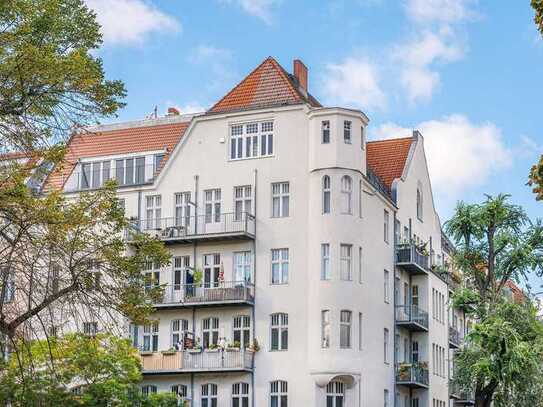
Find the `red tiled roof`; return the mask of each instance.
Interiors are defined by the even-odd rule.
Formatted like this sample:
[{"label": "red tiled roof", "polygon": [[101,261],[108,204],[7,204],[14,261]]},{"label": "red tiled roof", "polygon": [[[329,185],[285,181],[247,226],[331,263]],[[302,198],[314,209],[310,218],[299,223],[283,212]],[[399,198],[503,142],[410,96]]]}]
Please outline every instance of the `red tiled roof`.
[{"label": "red tiled roof", "polygon": [[401,138],[367,142],[367,165],[381,180],[390,190],[392,186],[393,179],[400,178],[403,172],[410,148],[413,141],[412,137]]},{"label": "red tiled roof", "polygon": [[272,106],[296,104],[301,103],[309,103],[314,106],[321,107],[320,103],[310,95],[304,96],[298,88],[295,78],[283,69],[274,58],[268,57],[228,93],[207,111],[212,113],[216,113],[259,108]]},{"label": "red tiled roof", "polygon": [[185,132],[189,124],[188,122],[182,122],[142,126],[111,130],[74,134],[68,144],[67,151],[63,168],[55,171],[49,176],[46,186],[50,188],[62,188],[77,163],[78,159],[156,150],[166,149],[167,153],[163,161],[165,163],[173,149]]}]

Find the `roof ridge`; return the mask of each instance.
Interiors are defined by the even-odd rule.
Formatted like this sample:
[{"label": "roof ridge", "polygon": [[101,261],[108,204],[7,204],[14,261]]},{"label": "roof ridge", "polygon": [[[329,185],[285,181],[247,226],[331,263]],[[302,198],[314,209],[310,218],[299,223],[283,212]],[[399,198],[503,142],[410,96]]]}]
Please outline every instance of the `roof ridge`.
[{"label": "roof ridge", "polygon": [[295,87],[289,74],[282,65],[281,65],[272,57],[270,57],[271,59],[272,64],[277,71],[282,75],[287,82],[288,86],[292,92],[294,96],[298,98],[303,100],[305,99],[299,90]]},{"label": "roof ridge", "polygon": [[407,136],[403,137],[393,138],[379,140],[375,140],[367,141],[366,145],[367,144],[376,143],[380,143],[396,141],[405,140],[412,140],[413,138],[413,136]]}]

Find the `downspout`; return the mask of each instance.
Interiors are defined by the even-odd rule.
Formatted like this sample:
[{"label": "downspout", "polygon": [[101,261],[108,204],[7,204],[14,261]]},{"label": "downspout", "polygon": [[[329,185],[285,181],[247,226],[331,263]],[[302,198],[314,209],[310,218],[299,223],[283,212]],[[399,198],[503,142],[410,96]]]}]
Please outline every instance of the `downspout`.
[{"label": "downspout", "polygon": [[[253,210],[255,229],[254,233],[255,237],[252,244],[253,254],[253,304],[251,313],[252,313],[252,329],[253,341],[256,337],[256,313],[255,309],[256,305],[256,283],[257,279],[256,266],[256,252],[257,244],[256,246],[257,230],[257,177],[258,173],[256,169],[254,171],[254,212]],[[256,355],[253,355],[253,359],[251,375],[251,403],[252,407],[256,407],[255,400],[255,375],[254,375]]]},{"label": "downspout", "polygon": [[394,284],[393,293],[393,332],[394,362],[393,367],[394,389],[393,394],[394,406],[396,407],[396,398],[397,389],[396,380],[396,367],[398,362],[397,357],[400,355],[396,355],[396,349],[400,344],[396,344],[396,338],[397,330],[396,321],[397,299],[396,290],[400,290],[400,287],[396,287],[397,283],[396,272],[397,272],[396,263],[397,237],[401,231],[396,231],[397,225],[397,213],[398,212],[394,211],[393,223],[394,227],[393,240],[393,278]]}]

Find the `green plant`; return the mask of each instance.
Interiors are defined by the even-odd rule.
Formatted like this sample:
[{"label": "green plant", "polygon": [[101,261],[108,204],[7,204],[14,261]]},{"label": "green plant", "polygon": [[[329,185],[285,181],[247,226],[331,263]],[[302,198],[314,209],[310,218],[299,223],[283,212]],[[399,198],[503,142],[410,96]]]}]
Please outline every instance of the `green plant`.
[{"label": "green plant", "polygon": [[195,285],[200,285],[203,279],[203,273],[200,269],[196,268],[195,268],[193,272],[193,280]]},{"label": "green plant", "polygon": [[250,349],[251,350],[254,352],[258,352],[260,350],[260,346],[258,340],[255,338],[254,338],[251,344]]}]

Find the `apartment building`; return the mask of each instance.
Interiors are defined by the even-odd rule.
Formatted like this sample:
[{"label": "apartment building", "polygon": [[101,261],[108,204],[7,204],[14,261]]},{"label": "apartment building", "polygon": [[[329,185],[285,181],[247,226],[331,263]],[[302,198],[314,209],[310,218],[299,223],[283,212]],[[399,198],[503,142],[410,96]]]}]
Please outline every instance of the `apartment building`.
[{"label": "apartment building", "polygon": [[[339,107],[323,107],[309,92],[309,70],[297,59],[290,74],[270,56],[205,113],[186,116],[171,108],[166,117],[97,127],[71,137],[65,167],[51,175],[46,184],[70,195],[99,188],[110,177],[118,180],[118,196],[134,226],[125,234],[129,248],[134,230],[151,234],[165,243],[173,255],[171,265],[161,268],[149,263],[142,272],[149,276],[149,285],[164,285],[164,297],[154,305],[153,324],[138,327],[128,322],[126,332],[141,351],[144,377],[142,392],[174,392],[194,407],[302,406],[333,407],[388,406],[407,407],[442,407],[466,402],[449,387],[452,353],[460,344],[465,319],[448,305],[454,282],[445,266],[453,247],[443,235],[433,200],[422,135],[415,130],[411,137],[378,141],[366,141],[368,118],[361,110]],[[94,321],[85,321],[90,330],[101,330]]]}]

